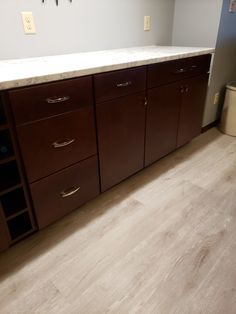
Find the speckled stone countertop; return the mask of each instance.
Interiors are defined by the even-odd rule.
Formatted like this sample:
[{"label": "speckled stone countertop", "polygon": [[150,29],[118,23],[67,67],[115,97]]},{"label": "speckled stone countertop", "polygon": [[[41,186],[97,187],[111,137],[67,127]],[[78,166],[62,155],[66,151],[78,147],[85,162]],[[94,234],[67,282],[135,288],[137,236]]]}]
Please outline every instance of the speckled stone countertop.
[{"label": "speckled stone countertop", "polygon": [[211,48],[161,46],[147,46],[145,47],[139,47],[91,52],[43,57],[23,59],[7,60],[0,61],[0,90],[3,90],[20,87],[76,77],[116,70],[145,65],[189,57],[212,53],[215,51]]}]

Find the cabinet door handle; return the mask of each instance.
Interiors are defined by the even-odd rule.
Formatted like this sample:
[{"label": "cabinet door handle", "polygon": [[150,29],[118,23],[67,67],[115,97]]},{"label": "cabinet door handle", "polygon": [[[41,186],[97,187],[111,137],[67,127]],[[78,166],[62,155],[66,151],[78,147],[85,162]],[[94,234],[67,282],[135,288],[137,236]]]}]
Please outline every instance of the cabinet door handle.
[{"label": "cabinet door handle", "polygon": [[187,72],[187,69],[181,68],[179,69],[178,69],[172,73],[176,74],[181,74]]},{"label": "cabinet door handle", "polygon": [[148,101],[146,97],[144,100],[144,106],[147,106],[148,105]]},{"label": "cabinet door handle", "polygon": [[70,197],[71,196],[77,193],[80,189],[80,187],[78,187],[74,186],[70,188],[61,192],[60,194],[62,198]]},{"label": "cabinet door handle", "polygon": [[69,100],[71,98],[68,96],[64,96],[60,97],[50,97],[46,99],[46,101],[47,103],[52,104],[64,102]]},{"label": "cabinet door handle", "polygon": [[58,141],[57,141],[53,143],[52,144],[53,147],[56,148],[60,148],[65,147],[73,143],[74,141],[75,143],[75,139],[68,139],[62,142]]},{"label": "cabinet door handle", "polygon": [[182,85],[180,88],[180,93],[182,93],[183,95],[184,91],[184,87]]},{"label": "cabinet door handle", "polygon": [[189,91],[189,87],[187,85],[185,88],[185,92],[188,93]]},{"label": "cabinet door handle", "polygon": [[116,86],[118,88],[122,88],[127,87],[132,85],[132,82],[130,81],[126,81],[128,82],[121,83],[117,83]]}]

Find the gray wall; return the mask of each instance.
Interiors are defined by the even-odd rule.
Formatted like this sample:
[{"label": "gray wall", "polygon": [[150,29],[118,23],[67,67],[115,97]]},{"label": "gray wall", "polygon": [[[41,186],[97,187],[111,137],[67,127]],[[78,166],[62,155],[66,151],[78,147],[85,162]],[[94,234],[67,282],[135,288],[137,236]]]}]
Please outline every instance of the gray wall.
[{"label": "gray wall", "polygon": [[215,47],[217,36],[221,12],[222,4],[222,0],[175,0],[175,8],[173,30],[173,35],[172,44],[182,46]]},{"label": "gray wall", "polygon": [[[41,4],[41,0],[1,0],[0,7],[0,36],[1,40],[0,59],[22,58],[27,57],[50,55],[85,51],[109,49],[126,47],[159,44],[162,45],[171,45],[174,8],[174,0],[73,0],[72,4],[67,0],[59,0],[60,5],[56,8],[55,0],[45,0],[45,4]],[[24,35],[20,12],[22,11],[32,11],[34,16],[37,33],[36,35]],[[152,30],[149,32],[143,32],[143,19],[144,15],[150,15],[152,19]]]},{"label": "gray wall", "polygon": [[[212,72],[212,77],[208,94],[205,113],[204,118],[204,125],[211,123],[219,117],[220,109],[223,103],[224,98],[225,86],[227,82],[232,80],[236,80],[236,13],[228,13],[229,4],[229,0],[224,0],[219,29],[216,47],[216,51],[214,61]],[[217,91],[221,91],[221,100],[219,106],[214,105],[214,96]]]}]

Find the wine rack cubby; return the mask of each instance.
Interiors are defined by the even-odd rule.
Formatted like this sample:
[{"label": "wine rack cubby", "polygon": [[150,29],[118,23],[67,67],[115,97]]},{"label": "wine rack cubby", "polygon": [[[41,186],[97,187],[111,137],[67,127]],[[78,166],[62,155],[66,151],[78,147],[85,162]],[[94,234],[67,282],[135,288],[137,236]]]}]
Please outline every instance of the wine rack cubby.
[{"label": "wine rack cubby", "polygon": [[11,125],[5,105],[0,94],[0,219],[0,227],[5,243],[1,239],[0,246],[0,250],[9,246],[34,231],[35,227],[34,218],[31,209],[30,202],[28,197],[27,188],[25,184],[24,177],[22,172],[20,158],[17,150],[17,146]]}]

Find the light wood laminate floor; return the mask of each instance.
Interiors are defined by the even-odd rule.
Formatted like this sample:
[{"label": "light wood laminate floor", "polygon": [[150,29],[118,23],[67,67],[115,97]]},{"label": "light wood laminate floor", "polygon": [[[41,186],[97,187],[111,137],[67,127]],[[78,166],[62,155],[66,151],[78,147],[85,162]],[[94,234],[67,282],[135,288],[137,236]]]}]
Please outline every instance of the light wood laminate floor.
[{"label": "light wood laminate floor", "polygon": [[192,314],[236,314],[236,138],[224,135],[214,128],[184,147],[97,198],[57,223],[22,242],[0,255],[0,313],[27,313],[130,314],[167,314],[171,313]]}]

